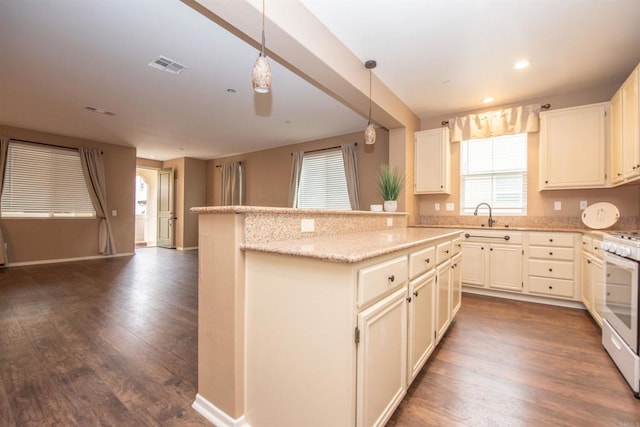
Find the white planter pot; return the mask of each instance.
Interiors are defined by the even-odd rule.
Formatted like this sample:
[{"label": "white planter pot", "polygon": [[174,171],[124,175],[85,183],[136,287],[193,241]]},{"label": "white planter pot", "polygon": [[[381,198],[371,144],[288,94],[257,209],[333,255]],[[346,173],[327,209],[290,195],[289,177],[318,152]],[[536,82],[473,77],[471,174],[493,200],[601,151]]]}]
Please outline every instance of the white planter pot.
[{"label": "white planter pot", "polygon": [[396,212],[397,208],[397,201],[395,200],[391,200],[393,201],[384,201],[384,211],[389,212]]}]

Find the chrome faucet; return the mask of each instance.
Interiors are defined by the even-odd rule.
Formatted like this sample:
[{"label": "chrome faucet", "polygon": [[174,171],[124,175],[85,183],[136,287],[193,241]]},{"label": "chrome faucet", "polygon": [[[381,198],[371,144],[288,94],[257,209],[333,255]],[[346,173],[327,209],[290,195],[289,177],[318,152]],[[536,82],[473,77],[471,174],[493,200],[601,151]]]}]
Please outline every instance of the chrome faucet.
[{"label": "chrome faucet", "polygon": [[497,222],[497,220],[492,218],[492,210],[491,206],[487,203],[486,202],[482,202],[477,205],[474,211],[473,215],[476,216],[478,215],[478,210],[480,206],[485,205],[487,206],[489,210],[488,227],[493,227],[493,224]]}]

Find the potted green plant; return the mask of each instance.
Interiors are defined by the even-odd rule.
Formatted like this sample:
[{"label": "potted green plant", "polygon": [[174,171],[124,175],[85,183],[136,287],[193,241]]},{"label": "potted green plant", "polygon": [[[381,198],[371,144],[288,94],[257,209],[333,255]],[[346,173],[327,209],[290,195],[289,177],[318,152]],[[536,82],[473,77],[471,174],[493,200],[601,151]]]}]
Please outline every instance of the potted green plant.
[{"label": "potted green plant", "polygon": [[406,179],[406,177],[399,172],[395,167],[393,168],[387,164],[381,164],[377,177],[377,184],[384,201],[384,210],[388,212],[395,212],[397,209],[397,199],[404,186]]}]

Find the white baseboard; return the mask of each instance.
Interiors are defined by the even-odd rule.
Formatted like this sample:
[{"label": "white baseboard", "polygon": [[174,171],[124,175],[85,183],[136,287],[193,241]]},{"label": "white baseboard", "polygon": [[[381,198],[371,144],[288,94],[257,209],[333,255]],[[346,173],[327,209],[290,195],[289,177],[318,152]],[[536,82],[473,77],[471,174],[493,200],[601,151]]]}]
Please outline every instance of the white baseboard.
[{"label": "white baseboard", "polygon": [[68,258],[56,259],[52,259],[32,261],[12,263],[7,264],[5,267],[12,267],[34,265],[45,264],[58,263],[78,261],[100,259],[111,258],[115,257],[132,256],[136,254],[129,252],[127,253],[123,253],[112,255],[102,255],[83,257]]},{"label": "white baseboard", "polygon": [[586,310],[586,307],[580,302],[541,297],[530,295],[518,294],[507,292],[498,291],[481,288],[478,288],[462,285],[462,293],[467,293],[515,300],[549,305]]},{"label": "white baseboard", "polygon": [[218,408],[198,393],[194,402],[191,407],[217,427],[250,427],[250,425],[245,422],[244,415],[239,418],[234,419]]},{"label": "white baseboard", "polygon": [[177,247],[177,250],[185,251],[190,250],[196,250],[199,248],[196,246],[194,247]]}]

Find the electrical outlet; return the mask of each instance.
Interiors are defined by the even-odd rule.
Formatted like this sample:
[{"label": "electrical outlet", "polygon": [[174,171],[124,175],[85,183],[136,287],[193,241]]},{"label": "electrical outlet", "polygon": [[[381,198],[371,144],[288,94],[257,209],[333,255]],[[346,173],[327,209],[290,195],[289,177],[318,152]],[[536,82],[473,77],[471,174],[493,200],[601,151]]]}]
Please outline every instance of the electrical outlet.
[{"label": "electrical outlet", "polygon": [[315,223],[314,219],[302,219],[301,222],[301,232],[311,232],[315,231]]},{"label": "electrical outlet", "polygon": [[588,202],[586,200],[582,200],[581,202],[580,200],[580,210],[583,210],[587,208],[588,206]]},{"label": "electrical outlet", "polygon": [[559,211],[562,209],[562,205],[561,201],[555,201],[554,204],[554,210]]},{"label": "electrical outlet", "polygon": [[387,226],[391,227],[392,225],[393,227],[393,218],[387,218],[386,221]]},{"label": "electrical outlet", "polygon": [[112,210],[112,212],[111,212],[113,217],[116,217],[117,215],[117,210]]},{"label": "electrical outlet", "polygon": [[454,211],[455,208],[453,207],[455,206],[454,203],[446,203],[446,211]]},{"label": "electrical outlet", "polygon": [[435,203],[434,206],[434,210],[436,211],[440,211],[440,203]]}]

